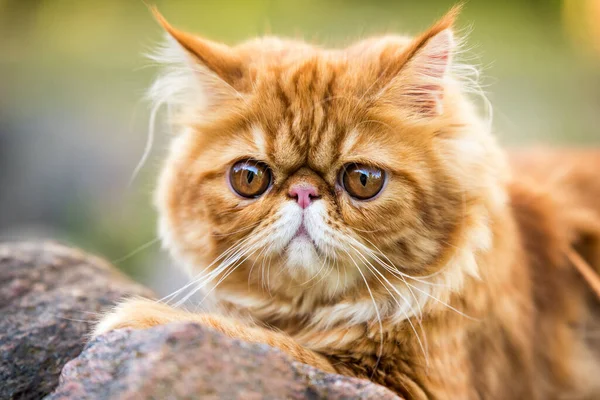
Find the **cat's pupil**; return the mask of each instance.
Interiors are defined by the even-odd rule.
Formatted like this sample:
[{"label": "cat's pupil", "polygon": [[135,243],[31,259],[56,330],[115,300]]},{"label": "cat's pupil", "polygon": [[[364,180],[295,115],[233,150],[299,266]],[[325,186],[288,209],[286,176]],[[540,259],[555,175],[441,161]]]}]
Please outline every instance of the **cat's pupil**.
[{"label": "cat's pupil", "polygon": [[366,174],[362,173],[364,174],[361,174],[360,178],[359,178],[362,185],[365,186],[366,186],[367,182],[367,178],[368,178]]},{"label": "cat's pupil", "polygon": [[248,171],[247,174],[247,183],[250,184],[251,184],[254,179],[255,175],[254,172],[250,171]]}]

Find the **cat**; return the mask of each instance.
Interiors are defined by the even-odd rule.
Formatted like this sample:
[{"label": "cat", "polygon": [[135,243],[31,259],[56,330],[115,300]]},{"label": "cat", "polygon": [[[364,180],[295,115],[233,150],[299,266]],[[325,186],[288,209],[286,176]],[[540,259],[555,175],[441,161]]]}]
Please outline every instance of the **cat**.
[{"label": "cat", "polygon": [[407,399],[503,399],[600,398],[599,302],[566,253],[571,248],[597,271],[600,261],[600,151],[508,153],[500,148],[470,94],[474,90],[463,74],[469,69],[456,60],[461,46],[453,30],[459,7],[454,8],[426,31],[414,38],[391,36],[370,38],[337,50],[274,37],[257,38],[231,48],[176,29],[155,10],[156,17],[167,33],[170,41],[155,59],[167,68],[149,91],[157,106],[167,104],[175,134],[159,180],[156,198],[162,242],[194,278],[189,291],[202,290],[218,311],[196,314],[153,300],[128,299],[106,314],[95,328],[94,335],[125,327],[140,329],[176,321],[194,321],[239,339],[272,345],[297,360],[327,371],[371,380]]}]

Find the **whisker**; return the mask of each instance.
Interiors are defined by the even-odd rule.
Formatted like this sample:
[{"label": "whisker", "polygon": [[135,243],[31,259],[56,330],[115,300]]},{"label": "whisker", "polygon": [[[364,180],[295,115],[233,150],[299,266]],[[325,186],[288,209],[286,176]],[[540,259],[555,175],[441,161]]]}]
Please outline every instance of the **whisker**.
[{"label": "whisker", "polygon": [[[342,238],[343,239],[351,240],[354,244],[358,246],[362,249],[368,252],[385,268],[396,275],[400,275],[406,278],[428,285],[437,286],[441,285],[432,282],[428,282],[423,280],[423,278],[427,278],[427,276],[421,277],[414,277],[410,275],[403,272],[397,268],[391,266],[382,261],[372,249],[370,249],[362,243],[354,238],[348,235],[343,235]],[[338,237],[339,233],[330,229],[327,229],[327,233],[328,233],[334,237]],[[379,251],[377,252],[382,255],[382,256],[389,259],[383,252]],[[366,239],[365,239],[374,246],[376,246]]]},{"label": "whisker", "polygon": [[[205,278],[201,280],[197,283],[195,288],[176,304],[178,306],[184,303],[192,296],[209,283],[216,277],[223,273],[227,276],[231,273],[234,268],[229,268],[233,265],[237,267],[240,265],[239,260],[246,255],[249,251],[254,250],[253,246],[256,247],[256,244],[250,244],[245,248],[230,257],[220,265],[214,270],[207,274]],[[214,287],[208,292],[211,293]],[[242,262],[246,260],[244,259]],[[222,281],[221,279],[219,283]]]},{"label": "whisker", "polygon": [[145,146],[141,157],[134,170],[130,179],[129,184],[131,186],[146,162],[151,152],[155,138],[156,118],[157,114],[163,103],[158,101],[151,109],[148,130],[148,134]]},{"label": "whisker", "polygon": [[[355,252],[356,251],[358,255],[362,257],[367,264],[366,265],[371,271],[376,273],[375,278],[381,283],[385,290],[389,293],[391,297],[396,303],[406,318],[406,320],[409,324],[414,332],[417,340],[425,358],[427,367],[429,365],[429,361],[428,354],[425,347],[423,343],[410,317],[398,300],[390,291],[385,284],[386,283],[397,293],[407,306],[408,305],[412,311],[412,307],[406,299],[391,282],[368,261],[357,249],[353,248]],[[385,282],[385,283],[376,275],[378,274]],[[427,340],[424,334],[425,343]],[[421,330],[423,330],[421,324]]]},{"label": "whisker", "polygon": [[353,262],[362,278],[365,284],[372,301],[376,314],[379,326],[380,340],[380,344],[377,361],[373,370],[373,375],[370,377],[373,378],[374,374],[378,367],[381,360],[383,349],[383,326],[381,318],[379,309],[375,300],[372,292],[367,280],[365,276],[356,262],[350,253],[346,249],[345,251],[346,253],[352,262]]},{"label": "whisker", "polygon": [[158,302],[163,302],[167,304],[181,292],[197,283],[199,280],[204,279],[204,272],[210,268],[219,261],[223,258],[228,256],[231,252],[235,252],[241,246],[243,241],[240,241],[232,246],[217,257],[207,266],[203,270],[196,274],[196,278],[195,278],[183,286],[179,289],[168,295],[158,300]]},{"label": "whisker", "polygon": [[[324,260],[319,269],[316,274],[314,274],[311,278],[300,284],[303,286],[307,284],[320,275],[322,271],[326,266],[325,262]],[[321,277],[318,281],[309,287],[310,288],[314,287],[314,286],[320,282],[323,278]]]},{"label": "whisker", "polygon": [[480,319],[478,318],[472,317],[464,313],[452,306],[421,289],[409,283],[406,284],[412,287],[416,290],[424,294],[429,297],[448,308],[453,311],[466,318],[475,321],[480,321]]},{"label": "whisker", "polygon": [[198,306],[202,304],[208,297],[212,291],[216,289],[218,285],[222,282],[241,265],[253,254],[257,251],[256,250],[261,246],[255,246],[254,250],[253,250],[249,253],[247,253],[246,257],[240,261],[239,260],[230,268],[228,272],[225,273],[223,277],[221,277],[219,281],[206,293],[202,299],[198,304]]},{"label": "whisker", "polygon": [[221,262],[226,263],[240,251],[242,251],[243,246],[247,244],[250,240],[259,240],[256,236],[254,237],[247,237],[244,239],[237,242],[225,251],[214,260],[206,267],[195,276],[199,278],[194,279],[179,289],[167,296],[159,300],[159,302],[165,302],[168,304],[169,301],[174,298],[180,293],[190,287],[202,282],[202,281],[207,279],[208,277],[212,277],[214,272],[220,268],[218,267],[213,271],[207,275],[203,274],[215,264],[224,258],[226,259]]},{"label": "whisker", "polygon": [[222,234],[218,233],[211,233],[211,236],[218,237],[225,237],[229,236],[246,231],[246,230],[251,229],[263,222],[264,221],[258,221],[255,223],[247,226],[238,230],[231,232]]},{"label": "whisker", "polygon": [[75,322],[83,323],[87,323],[87,324],[95,322],[93,319],[87,320],[74,319],[60,316],[56,316],[57,318],[68,321]]},{"label": "whisker", "polygon": [[135,255],[148,248],[159,241],[161,239],[158,237],[156,237],[141,245],[135,249],[124,256],[118,258],[111,261],[112,264],[118,264],[126,260]]},{"label": "whisker", "polygon": [[354,227],[350,228],[354,231],[355,231],[363,233],[371,233],[380,232],[386,228],[382,228],[371,230],[367,230],[361,229]]},{"label": "whisker", "polygon": [[248,274],[248,289],[250,286],[250,281],[254,267],[258,259],[259,259],[263,260],[261,264],[264,264],[264,257],[263,257],[266,252],[270,252],[270,250],[272,246],[272,244],[271,243],[268,247],[264,247],[255,259],[252,264]]},{"label": "whisker", "polygon": [[[366,246],[355,239],[351,238],[355,244],[359,246],[366,251],[370,252],[371,255],[385,268],[389,271],[399,276],[413,280],[423,284],[434,286],[440,286],[444,287],[445,285],[426,281],[425,279],[435,276],[439,273],[437,272],[431,274],[418,277],[413,276],[402,272],[399,268],[395,267],[393,263],[386,254],[377,248],[372,242],[365,238],[367,242],[377,249],[377,251],[370,249]],[[380,255],[386,259],[390,264],[384,263],[378,255]]]},{"label": "whisker", "polygon": [[[438,299],[434,296],[412,284],[405,281],[404,282],[407,286],[416,290],[426,295],[442,304],[448,308],[456,312],[460,315],[473,320],[477,320],[477,319],[469,316],[460,311],[446,303]],[[415,279],[409,275],[403,274],[402,275],[414,280],[420,283],[426,284],[434,286],[441,286],[429,282],[425,282],[418,279]],[[391,272],[396,272],[394,271],[388,270]]]},{"label": "whisker", "polygon": [[[271,275],[270,271],[272,262],[273,261],[273,257],[269,257],[269,260],[267,268],[268,274],[267,286],[267,290],[270,296],[272,297],[270,279]],[[279,277],[283,272],[285,270],[281,267],[277,273],[276,273],[275,277]],[[270,252],[272,247],[274,244],[273,242],[269,247],[269,252]]]},{"label": "whisker", "polygon": [[[380,263],[384,268],[395,276],[399,276],[402,281],[406,284],[406,280],[403,274],[397,274],[398,269],[387,265],[387,264],[382,262],[380,258],[370,249],[368,247],[361,244],[358,241],[351,239],[361,245],[361,248],[365,250],[370,256]],[[408,289],[416,303],[419,304],[415,294],[413,293],[411,288],[407,285]],[[373,244],[369,241],[380,253],[382,253],[385,258],[393,265],[390,259],[384,254]],[[418,318],[421,319],[422,317],[422,311],[419,306],[418,310],[419,314]]]}]

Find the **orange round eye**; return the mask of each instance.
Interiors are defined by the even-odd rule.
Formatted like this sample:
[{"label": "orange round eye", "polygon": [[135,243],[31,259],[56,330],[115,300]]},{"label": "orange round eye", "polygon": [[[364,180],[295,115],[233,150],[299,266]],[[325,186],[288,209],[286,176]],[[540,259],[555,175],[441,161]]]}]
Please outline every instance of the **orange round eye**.
[{"label": "orange round eye", "polygon": [[382,169],[361,164],[348,164],[342,171],[341,182],[345,190],[353,197],[359,200],[366,200],[372,198],[378,194],[383,187],[385,179],[385,173]]},{"label": "orange round eye", "polygon": [[253,160],[246,160],[235,163],[231,168],[229,178],[232,189],[241,196],[249,198],[255,198],[263,194],[269,187],[271,183],[272,177],[271,171],[266,164]]}]

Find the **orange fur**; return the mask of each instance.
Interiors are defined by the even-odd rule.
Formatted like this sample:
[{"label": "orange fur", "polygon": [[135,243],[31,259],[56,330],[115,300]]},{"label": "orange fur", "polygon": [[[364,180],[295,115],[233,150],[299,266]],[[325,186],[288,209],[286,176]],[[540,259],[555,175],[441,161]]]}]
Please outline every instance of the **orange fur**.
[{"label": "orange fur", "polygon": [[[373,380],[408,398],[593,398],[600,395],[598,345],[590,330],[598,327],[598,304],[563,252],[572,245],[594,267],[600,270],[600,180],[594,175],[600,166],[599,154],[540,153],[534,157],[511,155],[509,163],[465,93],[467,89],[454,68],[457,46],[452,30],[457,8],[416,39],[394,36],[364,40],[345,49],[332,50],[276,38],[258,38],[231,48],[179,31],[156,15],[174,42],[156,59],[177,66],[156,82],[151,92],[157,103],[168,103],[177,134],[162,172],[156,198],[164,243],[198,280],[192,289],[202,288],[230,318],[185,312],[148,301],[127,301],[100,323],[95,334],[125,326],[140,328],[181,320],[199,322],[241,339],[272,344],[299,360],[326,370]],[[245,159],[258,160],[272,168],[273,186],[258,199],[242,199],[227,187],[227,171],[234,162]],[[338,173],[347,163],[362,163],[385,169],[388,179],[382,193],[371,201],[356,201],[339,186]],[[313,185],[321,196],[303,212],[287,194],[292,184]],[[293,233],[303,223],[313,243],[297,243]]]}]

